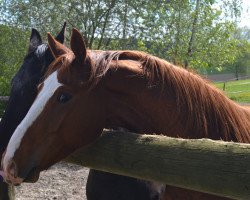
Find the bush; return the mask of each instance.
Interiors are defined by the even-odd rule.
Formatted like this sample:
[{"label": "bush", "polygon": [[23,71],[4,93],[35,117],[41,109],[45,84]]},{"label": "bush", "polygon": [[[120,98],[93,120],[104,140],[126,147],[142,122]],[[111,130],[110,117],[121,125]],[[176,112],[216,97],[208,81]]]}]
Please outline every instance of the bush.
[{"label": "bush", "polygon": [[0,25],[0,46],[3,48],[0,48],[0,94],[1,96],[9,94],[11,78],[13,77],[16,72],[20,67],[22,63],[27,50],[28,38],[28,33],[20,29],[15,28],[4,25]]}]

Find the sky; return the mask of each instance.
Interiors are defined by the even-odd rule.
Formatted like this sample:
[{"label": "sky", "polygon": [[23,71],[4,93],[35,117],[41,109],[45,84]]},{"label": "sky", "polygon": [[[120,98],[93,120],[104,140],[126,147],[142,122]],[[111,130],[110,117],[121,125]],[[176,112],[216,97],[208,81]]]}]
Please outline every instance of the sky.
[{"label": "sky", "polygon": [[242,4],[243,9],[241,18],[241,22],[239,24],[240,28],[241,27],[247,26],[250,27],[250,0],[243,0],[243,6]]}]

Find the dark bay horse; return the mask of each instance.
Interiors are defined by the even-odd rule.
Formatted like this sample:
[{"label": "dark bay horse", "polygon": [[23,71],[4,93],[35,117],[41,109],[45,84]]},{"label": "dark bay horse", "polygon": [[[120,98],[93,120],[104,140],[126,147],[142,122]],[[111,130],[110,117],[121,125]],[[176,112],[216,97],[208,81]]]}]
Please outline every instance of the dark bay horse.
[{"label": "dark bay horse", "polygon": [[[17,128],[12,136],[2,161],[6,180],[11,183],[18,184],[26,179],[37,180],[41,171],[67,156],[78,148],[89,144],[96,140],[105,127],[123,127],[129,130],[137,132],[162,134],[174,137],[191,138],[209,138],[217,140],[233,141],[249,143],[250,139],[250,110],[233,102],[217,89],[197,75],[175,66],[163,60],[141,52],[131,51],[109,51],[103,52],[87,51],[82,38],[78,31],[74,29],[71,38],[71,50],[58,43],[53,37],[49,35],[49,45],[56,59],[49,68],[45,80],[38,88],[38,95],[26,116]],[[167,186],[164,199],[226,199],[219,197]]]},{"label": "dark bay horse", "polygon": [[[29,46],[28,53],[24,59],[24,61],[22,65],[16,74],[13,78],[11,84],[11,88],[10,97],[6,108],[3,116],[0,123],[0,152],[4,151],[14,131],[18,125],[23,119],[27,113],[35,98],[37,94],[37,87],[45,73],[49,65],[54,59],[49,49],[47,44],[43,43],[41,37],[39,33],[36,29],[32,29]],[[59,42],[63,43],[64,39],[64,33],[66,24],[65,23],[62,29],[56,38]]]},{"label": "dark bay horse", "polygon": [[[0,148],[2,153],[5,149],[15,129],[25,116],[32,104],[37,94],[37,87],[47,70],[49,65],[54,59],[54,58],[46,43],[43,43],[39,33],[36,29],[32,29],[29,46],[28,53],[25,57],[24,62],[17,73],[12,80],[10,98],[0,125]],[[90,175],[88,176],[87,189],[87,194],[88,200],[93,200],[102,198],[106,200],[119,199],[132,200],[134,195],[138,199],[154,199],[158,194],[158,187],[155,191],[148,186],[150,182],[123,176],[102,172],[95,170],[90,170]],[[10,185],[8,189],[7,183],[0,183],[0,200],[13,199],[14,194],[9,192],[11,187]],[[66,24],[65,22],[62,29],[55,39],[61,43],[64,43],[64,35]],[[104,187],[100,185],[106,185]]]},{"label": "dark bay horse", "polygon": [[[49,65],[54,59],[49,49],[47,44],[43,43],[41,37],[39,33],[36,29],[32,29],[29,45],[28,53],[25,58],[22,65],[12,80],[11,85],[11,91],[9,100],[5,109],[5,111],[0,123],[0,150],[1,156],[4,151],[14,131],[18,125],[23,119],[27,113],[33,102],[37,94],[37,86],[46,72]],[[0,183],[0,200],[14,199],[13,189],[5,183]],[[64,43],[64,35],[66,22],[56,38],[60,43]]]}]

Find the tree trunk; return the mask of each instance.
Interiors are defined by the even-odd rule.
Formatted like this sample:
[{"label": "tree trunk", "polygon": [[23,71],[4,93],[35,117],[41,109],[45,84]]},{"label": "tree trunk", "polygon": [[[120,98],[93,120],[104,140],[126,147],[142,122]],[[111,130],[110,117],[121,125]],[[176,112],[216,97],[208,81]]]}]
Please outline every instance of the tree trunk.
[{"label": "tree trunk", "polygon": [[101,36],[100,40],[99,40],[97,49],[100,49],[102,45],[104,36],[106,29],[106,25],[107,27],[108,20],[110,16],[110,14],[115,5],[116,1],[114,0],[113,0],[110,5],[108,9],[107,9],[105,14],[104,17],[104,23],[102,27]]},{"label": "tree trunk", "polygon": [[200,4],[200,0],[196,0],[195,14],[194,17],[192,25],[192,29],[191,36],[189,41],[188,48],[187,57],[184,64],[186,69],[188,68],[189,64],[189,58],[191,58],[193,53],[193,47],[195,40],[196,33],[197,29],[197,25],[199,16]]}]

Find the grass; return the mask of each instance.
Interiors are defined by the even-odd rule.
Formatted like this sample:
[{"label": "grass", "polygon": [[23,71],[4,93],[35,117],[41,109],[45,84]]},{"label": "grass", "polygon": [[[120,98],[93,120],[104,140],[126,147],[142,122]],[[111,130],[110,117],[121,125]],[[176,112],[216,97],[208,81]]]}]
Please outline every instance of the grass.
[{"label": "grass", "polygon": [[[225,92],[228,97],[233,100],[238,102],[249,103],[250,103],[250,79],[245,79],[247,80],[243,80],[227,82],[225,84]],[[223,90],[223,87],[224,83],[215,83],[216,87],[221,88],[219,89]]]}]

